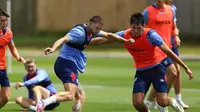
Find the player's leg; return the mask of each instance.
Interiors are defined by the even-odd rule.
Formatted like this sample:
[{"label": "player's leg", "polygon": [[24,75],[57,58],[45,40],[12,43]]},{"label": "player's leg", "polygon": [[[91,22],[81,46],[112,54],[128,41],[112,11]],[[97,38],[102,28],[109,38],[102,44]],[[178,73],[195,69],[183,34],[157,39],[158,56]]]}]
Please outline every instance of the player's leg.
[{"label": "player's leg", "polygon": [[45,99],[49,97],[50,95],[50,91],[47,89],[41,86],[34,86],[32,89],[32,90],[34,93],[35,99],[37,100],[41,99]]},{"label": "player's leg", "polygon": [[[163,67],[164,65],[167,69],[166,73],[167,81],[168,92],[169,92],[172,85],[175,79],[177,74],[176,73],[176,69],[172,62],[173,61],[169,58],[165,58],[162,62],[163,63]],[[152,88],[150,93],[146,101],[145,102],[145,103],[149,108],[154,100],[155,100],[156,96],[156,92],[154,88]]]},{"label": "player's leg", "polygon": [[78,88],[75,95],[75,102],[73,106],[72,107],[72,112],[81,112],[82,111],[82,107],[85,102],[86,98],[86,94],[83,89],[80,83],[80,81],[78,87]]},{"label": "player's leg", "polygon": [[[174,62],[173,62],[176,68],[177,72],[177,76],[174,82],[174,88],[176,96],[176,99],[179,104],[185,109],[188,109],[190,107],[188,105],[184,104],[181,98],[181,82],[180,69],[180,65],[178,63]],[[179,55],[178,48],[176,48],[173,44],[172,50],[178,57]]]},{"label": "player's leg", "polygon": [[[38,110],[41,110],[41,107],[48,106],[50,104],[58,102],[68,101],[72,101],[75,97],[75,93],[78,87],[78,73],[77,68],[74,62],[57,57],[59,58],[56,61],[54,68],[55,72],[58,77],[63,83],[65,90],[66,91],[60,92],[48,98],[43,101],[43,104],[40,105],[40,102],[36,103],[39,105],[36,107],[40,108]],[[39,112],[41,111],[37,111]]]},{"label": "player's leg", "polygon": [[153,85],[155,89],[156,93],[157,91],[156,96],[157,102],[159,106],[160,111],[163,112],[168,112],[168,109],[165,107],[171,105],[174,109],[174,110],[178,112],[182,112],[183,110],[183,109],[176,101],[175,99],[175,102],[173,98],[169,98],[167,94],[168,94],[168,89],[166,80],[165,76],[166,70],[167,70],[165,64],[167,63],[162,63],[160,64],[156,67],[154,69]]},{"label": "player's leg", "polygon": [[132,99],[132,103],[136,110],[140,112],[149,112],[149,110],[145,104],[144,103],[144,99],[145,95],[147,92],[150,86],[151,82],[151,78],[149,77],[148,76],[148,70],[146,71],[136,71],[136,75],[135,76],[133,90]]},{"label": "player's leg", "polygon": [[0,95],[0,108],[2,108],[6,103],[7,105],[8,100],[9,102],[10,90],[10,85],[9,80],[7,76],[6,70],[0,70],[0,82],[1,86]]},{"label": "player's leg", "polygon": [[[41,86],[36,86],[31,89],[33,90],[36,100],[37,101],[41,99],[46,99],[51,96],[55,94],[55,93],[50,92],[49,90]],[[45,107],[44,110],[52,110],[56,108],[58,105],[59,107],[59,102],[54,102],[56,103],[53,103]]]},{"label": "player's leg", "polygon": [[35,106],[36,102],[34,100],[22,97],[21,95],[19,98],[18,96],[15,100],[16,104],[17,104],[24,108],[28,109],[32,111],[36,111],[36,107]]},{"label": "player's leg", "polygon": [[0,98],[0,108],[1,108],[5,105],[6,105],[9,100],[10,92],[10,87],[1,87]]}]

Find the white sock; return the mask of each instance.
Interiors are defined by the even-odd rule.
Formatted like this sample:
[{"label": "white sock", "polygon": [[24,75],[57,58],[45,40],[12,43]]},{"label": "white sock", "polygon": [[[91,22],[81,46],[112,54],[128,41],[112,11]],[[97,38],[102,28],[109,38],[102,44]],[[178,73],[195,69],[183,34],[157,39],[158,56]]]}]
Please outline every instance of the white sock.
[{"label": "white sock", "polygon": [[36,111],[36,107],[32,105],[30,105],[29,108],[29,110],[34,111]]},{"label": "white sock", "polygon": [[149,107],[150,109],[150,107],[152,104],[152,102],[148,100],[145,100],[144,102],[148,109]]},{"label": "white sock", "polygon": [[43,99],[44,105],[44,106],[48,106],[49,104],[56,103],[56,96],[54,95],[50,97],[44,100]]},{"label": "white sock", "polygon": [[176,100],[181,101],[181,94],[176,94]]}]

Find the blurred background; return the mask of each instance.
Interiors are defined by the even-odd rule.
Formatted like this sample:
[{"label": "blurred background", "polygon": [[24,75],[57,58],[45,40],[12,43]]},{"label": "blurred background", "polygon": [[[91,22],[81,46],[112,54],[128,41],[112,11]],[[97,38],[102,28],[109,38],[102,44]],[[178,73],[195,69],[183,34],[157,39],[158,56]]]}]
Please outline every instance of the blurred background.
[{"label": "blurred background", "polygon": [[[52,46],[55,41],[66,34],[70,28],[79,23],[87,23],[90,17],[94,15],[99,15],[103,17],[105,24],[103,30],[113,32],[129,28],[129,19],[131,14],[138,12],[142,12],[146,7],[154,2],[154,0],[0,0],[0,8],[7,9],[7,1],[11,1],[11,27],[14,34],[14,41],[22,57],[35,59],[39,68],[44,68],[49,74],[53,82],[58,90],[64,90],[61,83],[54,73],[53,66],[58,52],[55,53],[49,56],[45,56],[43,52],[45,47]],[[115,43],[106,45],[93,46],[85,50],[88,57],[87,69],[84,75],[80,75],[80,79],[84,89],[85,89],[87,96],[87,100],[83,110],[86,112],[131,112],[135,112],[132,106],[131,101],[132,85],[135,69],[133,65],[132,57],[128,54],[121,43]],[[180,37],[182,41],[180,49],[180,57],[184,60],[193,71],[195,78],[190,82],[182,69],[181,73],[183,74],[181,78],[182,84],[183,99],[185,103],[190,105],[190,109],[185,112],[199,112],[200,108],[200,86],[199,88],[200,80],[200,60],[200,43],[199,45],[200,37],[200,0],[173,0],[177,8],[177,24],[180,31]],[[12,85],[18,81],[22,81],[22,77],[25,72],[23,65],[14,60],[7,65],[12,67],[9,76]],[[27,92],[24,88],[17,91],[11,88],[11,100],[9,104],[13,104],[15,97],[22,95],[27,95]],[[62,105],[56,110],[61,112],[71,111],[71,103],[62,103]],[[19,111],[20,107],[16,105],[7,105],[4,109],[5,112]],[[170,95],[174,96],[173,89]],[[169,112],[173,112],[171,108]]]},{"label": "blurred background", "polygon": [[[129,27],[129,18],[132,13],[138,12],[142,12],[147,5],[152,4],[155,0],[58,0],[60,1],[54,0],[12,0],[12,7],[11,5],[12,13],[11,11],[12,18],[12,29],[16,37],[23,35],[29,36],[29,35],[49,33],[57,33],[64,34],[73,26],[78,23],[83,23],[87,22],[90,17],[94,15],[101,15],[103,18],[105,23],[104,30],[109,31],[118,31]],[[191,42],[198,42],[195,40],[200,40],[200,10],[199,6],[200,2],[199,0],[175,0],[174,3],[178,8],[177,13],[177,19],[178,19],[177,23],[181,33],[180,34],[180,38]],[[6,0],[1,0],[0,7],[6,9]]]}]

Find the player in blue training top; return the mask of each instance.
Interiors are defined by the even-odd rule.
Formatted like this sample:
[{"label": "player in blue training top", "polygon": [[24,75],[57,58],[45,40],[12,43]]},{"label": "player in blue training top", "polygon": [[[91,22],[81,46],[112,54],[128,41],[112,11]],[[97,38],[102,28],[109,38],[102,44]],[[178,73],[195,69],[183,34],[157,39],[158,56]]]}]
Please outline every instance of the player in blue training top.
[{"label": "player in blue training top", "polygon": [[[108,34],[112,34],[112,33],[108,33],[101,30],[103,26],[103,19],[99,16],[94,16],[90,19],[88,24],[79,24],[73,27],[64,37],[59,39],[54,43],[53,47],[49,47],[44,50],[45,54],[47,55],[54,52],[55,51],[62,45],[62,47],[59,54],[57,59],[54,65],[54,69],[56,74],[58,77],[63,83],[65,90],[64,92],[60,92],[44,100],[38,100],[37,105],[37,112],[41,112],[43,108],[44,107],[55,102],[70,101],[74,99],[78,86],[78,71],[82,73],[85,71],[86,61],[86,56],[83,51],[89,43],[91,39],[98,36],[99,37],[103,37],[108,38]],[[113,34],[115,39],[119,41],[130,43],[133,41],[129,40],[121,38],[117,35]]]},{"label": "player in blue training top", "polygon": [[[24,82],[18,82],[15,84],[15,88],[18,89],[18,88],[26,86],[26,87],[28,91],[28,98],[26,98],[22,96],[16,98],[15,102],[21,106],[22,107],[26,109],[28,109],[32,111],[36,111],[36,100],[41,99],[45,99],[57,93],[57,92],[49,77],[47,72],[45,70],[41,69],[37,69],[36,66],[35,61],[31,59],[28,59],[25,64],[25,68],[27,72],[27,74],[25,74],[24,79],[23,77]],[[44,108],[46,110],[52,110],[59,106],[59,102],[54,102],[53,104],[49,105]]]}]

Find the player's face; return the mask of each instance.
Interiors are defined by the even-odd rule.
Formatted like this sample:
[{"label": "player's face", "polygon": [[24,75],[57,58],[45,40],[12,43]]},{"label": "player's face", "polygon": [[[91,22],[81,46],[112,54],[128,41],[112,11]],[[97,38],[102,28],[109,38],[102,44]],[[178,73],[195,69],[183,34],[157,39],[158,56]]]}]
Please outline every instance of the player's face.
[{"label": "player's face", "polygon": [[97,23],[90,23],[89,27],[88,27],[91,34],[93,35],[97,35],[99,33],[103,26],[103,24]]},{"label": "player's face", "polygon": [[165,4],[165,0],[156,0],[156,5],[160,7],[161,7]]},{"label": "player's face", "polygon": [[142,35],[144,26],[141,24],[131,24],[131,32],[134,37],[138,37]]},{"label": "player's face", "polygon": [[8,22],[8,17],[4,16],[0,16],[0,29],[2,29],[7,26]]},{"label": "player's face", "polygon": [[36,65],[33,61],[32,63],[25,64],[25,68],[29,75],[30,74],[31,75],[35,73],[36,71]]}]

